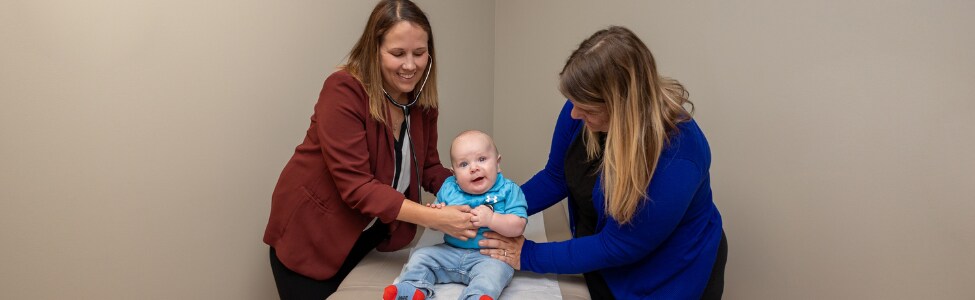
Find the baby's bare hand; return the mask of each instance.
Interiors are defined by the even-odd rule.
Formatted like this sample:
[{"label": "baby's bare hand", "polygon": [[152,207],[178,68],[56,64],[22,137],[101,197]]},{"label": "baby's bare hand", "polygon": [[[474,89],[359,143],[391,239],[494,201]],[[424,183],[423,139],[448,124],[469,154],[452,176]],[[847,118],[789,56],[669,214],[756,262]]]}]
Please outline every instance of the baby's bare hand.
[{"label": "baby's bare hand", "polygon": [[490,227],[493,220],[494,212],[492,209],[484,205],[480,205],[472,210],[471,212],[474,216],[470,219],[476,227]]}]

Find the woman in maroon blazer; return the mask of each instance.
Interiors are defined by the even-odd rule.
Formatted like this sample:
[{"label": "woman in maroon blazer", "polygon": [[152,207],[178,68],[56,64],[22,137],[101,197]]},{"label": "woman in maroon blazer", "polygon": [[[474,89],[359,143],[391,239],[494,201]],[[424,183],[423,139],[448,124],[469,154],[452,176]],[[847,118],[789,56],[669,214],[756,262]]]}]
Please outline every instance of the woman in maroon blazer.
[{"label": "woman in maroon blazer", "polygon": [[433,35],[427,17],[415,4],[407,0],[383,0],[375,7],[359,40],[350,53],[347,63],[326,79],[313,113],[307,134],[282,172],[272,197],[271,213],[263,241],[270,246],[270,262],[281,299],[323,299],[333,293],[351,269],[371,250],[390,251],[400,249],[412,241],[417,224],[463,239],[475,237],[475,230],[470,221],[470,207],[464,206],[435,209],[419,205],[420,187],[435,194],[451,172],[442,166],[437,149],[437,73],[432,61],[435,56]]}]

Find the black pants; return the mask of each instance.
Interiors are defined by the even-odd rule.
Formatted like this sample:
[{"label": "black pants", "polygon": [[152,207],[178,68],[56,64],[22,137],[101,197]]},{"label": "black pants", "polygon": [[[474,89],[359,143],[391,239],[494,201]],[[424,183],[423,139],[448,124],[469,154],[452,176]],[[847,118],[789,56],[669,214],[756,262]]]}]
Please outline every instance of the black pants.
[{"label": "black pants", "polygon": [[356,265],[373,249],[382,241],[388,237],[388,226],[377,221],[374,225],[365,231],[355,243],[347,258],[334,276],[325,280],[316,280],[293,271],[284,266],[278,258],[274,248],[270,247],[270,262],[278,293],[282,300],[289,300],[308,299],[321,300],[325,299],[336,291],[339,285]]},{"label": "black pants", "polygon": [[709,281],[701,298],[703,300],[714,300],[722,298],[723,291],[725,266],[727,261],[728,249],[727,239],[723,230],[722,233],[722,237],[717,254],[717,258],[715,262],[710,276]]}]

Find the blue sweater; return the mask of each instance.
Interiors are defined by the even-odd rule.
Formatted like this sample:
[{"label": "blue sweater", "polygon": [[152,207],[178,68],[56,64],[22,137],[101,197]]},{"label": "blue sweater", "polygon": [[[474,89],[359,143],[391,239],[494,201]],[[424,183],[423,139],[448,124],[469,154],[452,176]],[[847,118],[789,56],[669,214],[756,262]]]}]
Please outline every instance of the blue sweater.
[{"label": "blue sweater", "polygon": [[[647,191],[650,199],[639,206],[630,224],[622,225],[604,213],[599,214],[594,235],[559,242],[537,243],[526,239],[522,250],[521,269],[541,273],[575,274],[599,270],[615,297],[619,299],[699,299],[709,279],[722,235],[722,219],[713,202],[709,179],[710,150],[702,131],[693,120],[678,124],[679,131],[663,150]],[[564,170],[564,158],[569,145],[584,127],[584,122],[570,118],[571,103],[567,101],[557,121],[548,161],[545,167],[522,186],[528,202],[528,214],[534,214],[560,201],[568,196]],[[605,212],[601,175],[593,191],[592,199],[597,212]],[[575,221],[570,219],[573,230]]]}]

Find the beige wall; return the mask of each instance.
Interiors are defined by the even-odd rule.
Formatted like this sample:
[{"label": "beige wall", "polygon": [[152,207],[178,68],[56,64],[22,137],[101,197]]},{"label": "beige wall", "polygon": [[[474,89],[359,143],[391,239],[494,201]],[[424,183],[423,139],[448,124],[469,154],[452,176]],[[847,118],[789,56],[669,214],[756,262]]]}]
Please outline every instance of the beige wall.
[{"label": "beige wall", "polygon": [[564,100],[556,89],[557,75],[570,52],[591,33],[610,24],[626,25],[638,33],[654,52],[661,71],[684,82],[697,106],[697,118],[708,136],[713,151],[712,180],[716,202],[723,213],[730,246],[725,299],[972,299],[975,269],[975,177],[975,117],[975,58],[972,53],[975,48],[975,3],[968,1],[743,1],[498,1],[496,16],[495,133],[499,144],[519,152],[506,151],[507,175],[521,182],[543,166],[554,120]]},{"label": "beige wall", "polygon": [[[282,167],[302,138],[324,77],[342,62],[363,28],[374,1],[62,1],[14,1],[0,2],[0,241],[0,299],[267,299],[276,297],[262,236],[269,209],[269,197]],[[445,149],[451,137],[464,128],[491,129],[491,101],[493,97],[493,2],[418,1],[430,16],[436,33],[442,102],[441,149]]]},{"label": "beige wall", "polygon": [[[441,152],[458,131],[472,127],[492,131],[503,148],[505,174],[521,182],[543,165],[555,116],[563,100],[555,88],[557,73],[571,50],[590,33],[609,24],[629,25],[651,46],[663,72],[684,81],[698,107],[697,117],[713,145],[712,181],[731,241],[726,299],[970,299],[966,286],[975,281],[975,200],[974,152],[975,75],[973,3],[941,1],[782,4],[777,1],[726,2],[454,1],[420,1],[436,29],[442,100]],[[324,76],[341,62],[362,28],[373,1],[290,1],[282,4],[254,1],[14,1],[0,2],[0,241],[0,299],[119,298],[180,299],[267,299],[275,296],[261,236],[269,207],[268,198],[281,168],[302,137]]]}]

